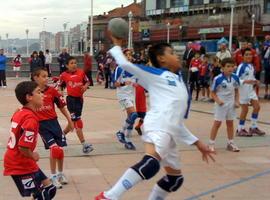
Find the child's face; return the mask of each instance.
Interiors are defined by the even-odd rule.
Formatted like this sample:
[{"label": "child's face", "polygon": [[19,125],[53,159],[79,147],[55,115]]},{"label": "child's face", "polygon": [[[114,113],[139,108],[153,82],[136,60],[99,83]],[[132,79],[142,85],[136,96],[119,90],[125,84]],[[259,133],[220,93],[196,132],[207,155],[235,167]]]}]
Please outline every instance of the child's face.
[{"label": "child's face", "polygon": [[126,51],[125,54],[125,56],[129,62],[131,62],[133,57],[132,56],[132,52],[130,51]]},{"label": "child's face", "polygon": [[36,109],[37,107],[37,109],[42,107],[43,103],[43,95],[41,91],[40,87],[37,87],[32,93],[32,95],[27,95],[27,101],[30,103],[28,104],[32,104]]},{"label": "child's face", "polygon": [[166,47],[164,51],[164,54],[161,56],[160,57],[159,61],[161,66],[168,67],[169,70],[173,72],[175,72],[179,71],[181,67],[180,60],[179,56],[176,54],[175,53],[172,48],[168,47]]},{"label": "child's face", "polygon": [[195,58],[199,58],[200,56],[199,52],[198,54],[197,52],[195,55]]},{"label": "child's face", "polygon": [[225,75],[231,75],[234,71],[234,67],[235,65],[230,63],[226,63],[224,67],[222,67],[222,70]]},{"label": "child's face", "polygon": [[247,63],[251,63],[252,61],[252,52],[250,51],[245,51],[244,55],[243,56],[243,61]]},{"label": "child's face", "polygon": [[37,84],[41,87],[43,87],[47,85],[48,81],[48,72],[46,71],[41,71],[39,75],[38,76],[34,76],[34,79]]},{"label": "child's face", "polygon": [[69,61],[67,65],[67,67],[69,71],[75,71],[77,68],[77,61],[74,59],[73,59]]}]

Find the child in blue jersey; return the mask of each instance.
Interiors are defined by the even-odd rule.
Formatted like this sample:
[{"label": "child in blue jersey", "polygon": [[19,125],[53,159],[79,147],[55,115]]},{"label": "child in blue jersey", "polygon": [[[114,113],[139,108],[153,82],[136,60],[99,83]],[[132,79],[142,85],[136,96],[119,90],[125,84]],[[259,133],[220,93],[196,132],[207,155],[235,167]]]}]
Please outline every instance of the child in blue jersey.
[{"label": "child in blue jersey", "polygon": [[213,152],[187,129],[183,124],[184,118],[187,113],[189,97],[187,89],[180,72],[181,67],[179,58],[174,52],[172,48],[169,44],[159,44],[152,46],[149,50],[149,57],[154,67],[133,64],[128,61],[123,54],[121,48],[123,40],[112,37],[115,47],[109,51],[119,65],[126,71],[132,74],[138,79],[138,83],[149,92],[150,107],[145,117],[143,128],[143,133],[142,137],[145,147],[145,154],[141,161],[129,168],[112,188],[107,191],[100,193],[94,200],[113,200],[120,199],[123,193],[142,181],[150,179],[157,174],[161,166],[165,168],[166,175],[160,179],[154,187],[148,199],[165,199],[169,193],[177,191],[182,185],[184,178],[183,178],[178,157],[177,142],[182,141],[189,145],[195,145],[201,153],[204,161],[208,161],[209,158],[213,160]]},{"label": "child in blue jersey", "polygon": [[[136,118],[137,119],[138,115],[135,108],[134,104],[135,100],[135,89],[133,85],[136,81],[133,75],[125,71],[120,67],[122,66],[118,66],[115,70],[114,77],[114,84],[116,88],[117,96],[120,105],[122,109],[126,111],[127,115],[127,117],[123,125],[122,129],[117,132],[116,134],[119,141],[120,142],[124,144],[125,148],[130,150],[134,150],[136,149],[133,143],[129,139],[131,135]],[[127,49],[126,49],[122,52],[126,55],[127,60],[131,62],[133,59],[131,50]]]},{"label": "child in blue jersey", "polygon": [[236,152],[240,151],[233,141],[234,137],[234,128],[233,121],[235,120],[236,116],[235,108],[240,106],[239,101],[239,93],[238,88],[240,84],[239,78],[233,73],[235,64],[232,58],[226,58],[221,61],[221,67],[222,73],[218,75],[214,78],[213,83],[211,89],[212,98],[214,99],[215,103],[215,110],[214,112],[215,120],[211,130],[209,145],[210,149],[213,151],[215,150],[214,146],[218,130],[221,125],[223,120],[226,120],[227,130],[228,141],[227,146],[228,151]]},{"label": "child in blue jersey", "polygon": [[[252,64],[252,53],[251,49],[247,48],[247,49],[243,50],[243,62],[239,65],[237,69],[236,74],[239,78],[241,84],[239,88],[240,99],[241,111],[239,123],[237,133],[238,136],[245,136],[250,137],[254,135],[263,136],[265,135],[265,132],[259,129],[257,125],[258,115],[260,110],[260,106],[259,102],[258,97],[255,91],[254,86],[259,84],[259,82],[255,77],[255,73],[254,68]],[[246,117],[248,113],[248,108],[250,102],[253,108],[253,109],[251,117],[251,126],[249,130],[248,132],[245,128],[245,123]]]}]

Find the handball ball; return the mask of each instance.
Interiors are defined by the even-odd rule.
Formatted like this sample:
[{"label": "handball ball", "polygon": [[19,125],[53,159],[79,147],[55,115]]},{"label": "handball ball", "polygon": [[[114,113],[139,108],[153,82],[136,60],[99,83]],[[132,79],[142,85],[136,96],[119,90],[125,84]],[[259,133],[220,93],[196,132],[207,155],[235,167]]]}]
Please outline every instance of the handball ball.
[{"label": "handball ball", "polygon": [[126,39],[128,36],[129,32],[129,28],[128,24],[124,19],[120,18],[114,18],[110,20],[108,24],[108,29],[111,34],[116,38],[121,39]]}]

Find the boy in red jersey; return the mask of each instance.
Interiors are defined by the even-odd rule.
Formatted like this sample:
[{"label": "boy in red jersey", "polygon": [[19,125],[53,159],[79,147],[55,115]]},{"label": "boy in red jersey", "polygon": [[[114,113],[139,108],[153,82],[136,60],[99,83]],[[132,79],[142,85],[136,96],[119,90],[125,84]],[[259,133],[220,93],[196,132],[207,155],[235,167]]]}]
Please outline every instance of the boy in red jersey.
[{"label": "boy in red jersey", "polygon": [[[55,88],[48,86],[48,73],[46,68],[37,68],[32,74],[33,79],[37,83],[41,90],[44,96],[43,101],[43,106],[37,110],[37,115],[39,119],[39,126],[40,124],[39,132],[41,136],[44,143],[45,149],[50,149],[50,159],[51,179],[53,183],[58,189],[62,188],[62,184],[66,184],[68,183],[67,179],[63,173],[63,169],[64,155],[63,147],[67,145],[66,141],[65,134],[74,129],[69,112],[65,108],[66,104],[62,96]],[[68,125],[63,132],[59,124],[57,119],[57,115],[55,109],[55,103],[68,122]],[[58,175],[56,172],[56,167],[58,164]]]},{"label": "boy in red jersey", "polygon": [[82,111],[83,107],[83,95],[84,93],[87,89],[90,84],[88,79],[83,70],[77,68],[77,63],[75,58],[70,56],[67,60],[67,68],[68,70],[64,72],[60,75],[60,86],[64,86],[65,85],[67,89],[67,95],[68,95],[66,99],[67,103],[67,107],[71,115],[71,118],[74,124],[74,127],[76,130],[77,135],[83,147],[82,149],[83,153],[90,153],[93,149],[92,145],[87,143],[86,142],[83,133],[82,128],[83,130],[83,122],[81,118]]},{"label": "boy in red jersey", "polygon": [[16,86],[15,93],[18,100],[23,106],[21,109],[14,113],[11,120],[11,125],[10,136],[4,158],[4,175],[12,177],[22,197],[27,197],[32,196],[36,200],[52,200],[56,193],[56,188],[40,169],[36,162],[39,160],[39,154],[33,151],[37,144],[38,133],[39,127],[38,118],[35,111],[41,107],[43,103],[43,100],[41,91],[36,82],[25,81],[20,83]]}]

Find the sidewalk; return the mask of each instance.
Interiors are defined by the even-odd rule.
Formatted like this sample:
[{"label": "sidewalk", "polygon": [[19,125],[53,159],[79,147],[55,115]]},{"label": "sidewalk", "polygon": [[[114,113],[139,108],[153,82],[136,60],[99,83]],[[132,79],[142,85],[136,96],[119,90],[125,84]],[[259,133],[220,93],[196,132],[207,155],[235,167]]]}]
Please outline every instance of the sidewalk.
[{"label": "sidewalk", "polygon": [[[269,163],[270,165],[270,130],[269,119],[270,103],[263,100],[261,115],[260,113],[261,128],[269,131],[265,137],[240,138],[236,138],[236,142],[241,149],[241,153],[230,153],[225,150],[226,142],[226,127],[223,125],[219,133],[217,141],[217,161],[208,165],[202,162],[199,154],[194,147],[189,147],[184,144],[179,146],[181,154],[182,167],[185,178],[184,186],[175,193],[169,196],[168,200],[195,200],[199,199],[204,200],[236,200],[240,199],[251,200],[265,200],[270,199],[270,194],[269,192],[270,184],[269,180],[270,176]],[[134,132],[132,139],[136,142],[137,151],[128,151],[124,149],[122,145],[118,143],[115,137],[115,133],[120,127],[125,116],[125,113],[120,111],[120,108],[116,99],[114,90],[106,90],[101,86],[96,86],[87,91],[85,101],[83,116],[85,127],[85,133],[87,140],[94,144],[95,150],[88,156],[81,155],[81,147],[75,133],[70,133],[67,137],[69,146],[66,149],[65,172],[69,179],[69,184],[57,192],[56,200],[92,200],[95,195],[114,184],[121,174],[130,166],[139,160],[143,154],[143,146],[138,135]],[[13,90],[18,80],[8,79],[9,88],[0,90],[0,134],[0,168],[1,172],[0,179],[0,200],[17,200],[21,199],[10,177],[2,177],[2,158],[9,135],[10,119],[12,114],[19,105],[16,101]],[[192,105],[192,111],[189,118],[185,123],[190,130],[204,141],[208,142],[208,137],[213,120],[211,113],[213,109],[213,104],[200,102],[194,102]],[[142,183],[127,193],[123,198],[125,200],[146,200],[155,182],[163,176],[163,170],[152,180]],[[49,169],[48,152],[44,150],[41,140],[39,139],[38,150],[41,155],[40,167],[49,175]],[[63,127],[66,123],[60,115],[60,122]]]}]

